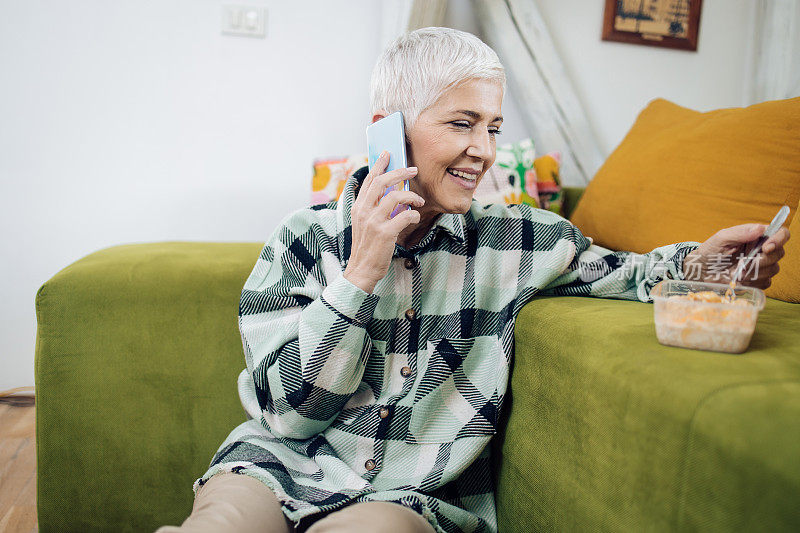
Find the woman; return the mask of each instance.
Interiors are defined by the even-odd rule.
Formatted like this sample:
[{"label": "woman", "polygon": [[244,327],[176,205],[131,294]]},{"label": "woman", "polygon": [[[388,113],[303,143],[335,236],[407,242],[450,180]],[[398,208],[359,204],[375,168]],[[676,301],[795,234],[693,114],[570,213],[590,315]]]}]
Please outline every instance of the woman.
[{"label": "woman", "polygon": [[[381,57],[372,76],[372,121],[398,110],[405,116],[410,168],[384,173],[388,160],[385,153],[370,172],[362,168],[349,179],[339,202],[304,209],[289,216],[265,246],[241,294],[240,325],[247,366],[238,379],[240,398],[251,419],[236,428],[221,446],[207,472],[195,482],[195,508],[180,530],[189,531],[371,531],[412,532],[497,531],[489,451],[507,388],[515,319],[520,309],[537,294],[567,294],[649,300],[649,290],[664,277],[684,278],[683,263],[689,254],[702,271],[716,253],[731,254],[759,236],[764,226],[753,224],[722,230],[704,244],[684,243],[666,246],[644,255],[608,251],[593,245],[572,224],[552,213],[523,206],[481,206],[471,200],[475,187],[494,160],[505,82],[504,70],[494,52],[476,37],[452,29],[428,28],[402,36]],[[775,271],[789,233],[784,229],[765,245],[757,279],[748,282],[764,288]],[[395,191],[382,198],[385,187],[410,179],[410,192]],[[389,215],[398,202],[414,207],[390,219]]]}]

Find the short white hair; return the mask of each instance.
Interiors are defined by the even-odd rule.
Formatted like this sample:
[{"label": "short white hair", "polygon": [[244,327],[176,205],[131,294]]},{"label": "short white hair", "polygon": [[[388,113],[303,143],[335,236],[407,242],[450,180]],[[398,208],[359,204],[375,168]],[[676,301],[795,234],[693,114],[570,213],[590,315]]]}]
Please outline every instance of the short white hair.
[{"label": "short white hair", "polygon": [[506,83],[505,71],[496,53],[475,35],[450,28],[428,27],[404,34],[397,39],[384,51],[374,68],[370,84],[371,115],[381,111],[388,113],[402,111],[407,127],[412,126],[422,111],[434,104],[447,90],[469,79],[483,79],[500,82],[505,93]]}]

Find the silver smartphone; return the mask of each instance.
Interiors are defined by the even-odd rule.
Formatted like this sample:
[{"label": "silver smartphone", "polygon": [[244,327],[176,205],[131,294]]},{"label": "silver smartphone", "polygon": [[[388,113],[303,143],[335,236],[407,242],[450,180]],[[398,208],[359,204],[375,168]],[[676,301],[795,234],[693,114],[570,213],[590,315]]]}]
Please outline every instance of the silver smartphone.
[{"label": "silver smartphone", "polygon": [[[379,120],[367,127],[368,159],[369,168],[372,169],[383,150],[389,152],[390,159],[385,172],[401,168],[407,168],[406,146],[405,137],[403,115],[398,111]],[[409,191],[409,181],[405,180],[400,184],[385,189],[383,196],[395,189]],[[410,209],[410,205],[398,204],[392,212],[391,217],[404,210]]]}]

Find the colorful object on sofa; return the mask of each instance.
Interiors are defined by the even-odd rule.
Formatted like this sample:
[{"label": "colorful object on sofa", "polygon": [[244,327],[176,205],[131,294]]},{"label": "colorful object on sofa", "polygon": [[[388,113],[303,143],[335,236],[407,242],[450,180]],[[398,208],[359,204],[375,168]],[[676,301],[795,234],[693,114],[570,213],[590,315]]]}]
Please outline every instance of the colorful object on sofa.
[{"label": "colorful object on sofa", "polygon": [[[494,164],[487,171],[479,182],[473,195],[474,199],[483,205],[498,204],[518,204],[522,203],[522,191],[519,180],[516,172],[512,172],[507,169]],[[535,200],[533,204],[538,208],[538,204]]]},{"label": "colorful object on sofa", "polygon": [[362,154],[345,157],[323,158],[313,161],[314,171],[312,182],[311,205],[327,203],[338,199],[349,176],[358,169],[367,165],[367,156]]},{"label": "colorful object on sofa", "polygon": [[562,193],[560,184],[559,173],[561,157],[559,152],[551,152],[534,160],[534,171],[531,177],[535,184],[541,208],[561,214],[563,209],[562,203]]},{"label": "colorful object on sofa", "polygon": [[534,166],[535,152],[533,140],[529,138],[516,143],[502,145],[497,147],[494,166],[498,167],[506,172],[508,182],[512,189],[506,197],[506,204],[515,204],[524,203],[539,208],[538,193],[532,189],[536,182],[532,174]]},{"label": "colorful object on sofa", "polygon": [[[596,244],[612,249],[645,252],[665,243],[684,241],[704,241],[721,228],[753,222],[767,224],[783,204],[792,207],[789,224],[796,215],[800,193],[800,97],[761,103],[749,107],[700,112],[682,107],[663,99],[655,99],[642,111],[629,132],[590,182],[571,219],[585,235],[593,238]],[[795,233],[772,286],[765,291],[767,296],[794,302],[800,301],[800,248],[794,242],[799,236]],[[626,231],[619,231],[623,219]]]},{"label": "colorful object on sofa", "polygon": [[559,176],[560,154],[554,151],[536,159],[533,141],[526,138],[520,142],[498,146],[495,163],[487,172],[475,192],[474,198],[484,204],[502,203],[511,204],[524,204],[549,210],[561,214],[562,206]]}]

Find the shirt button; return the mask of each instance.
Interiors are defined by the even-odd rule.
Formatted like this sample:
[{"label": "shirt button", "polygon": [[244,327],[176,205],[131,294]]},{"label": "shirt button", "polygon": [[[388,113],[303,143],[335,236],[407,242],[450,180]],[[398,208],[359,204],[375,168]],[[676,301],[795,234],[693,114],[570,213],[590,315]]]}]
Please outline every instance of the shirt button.
[{"label": "shirt button", "polygon": [[407,377],[411,375],[412,371],[410,367],[406,366],[405,366],[401,368],[400,372],[403,377]]},{"label": "shirt button", "polygon": [[373,470],[376,466],[376,464],[374,460],[370,459],[366,461],[364,466],[369,472],[369,470]]},{"label": "shirt button", "polygon": [[380,409],[379,414],[380,418],[385,419],[388,415],[389,417],[389,409],[385,407],[384,407]]},{"label": "shirt button", "polygon": [[413,320],[415,316],[415,310],[412,308],[405,311],[405,317],[409,320]]},{"label": "shirt button", "polygon": [[414,259],[406,258],[404,264],[405,268],[410,270],[416,267],[417,265],[416,261]]}]

